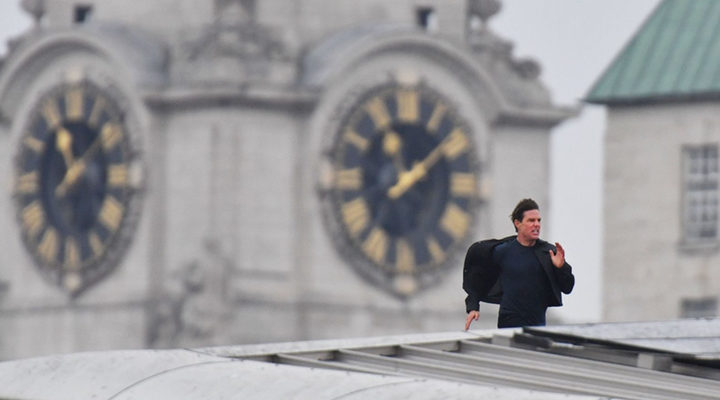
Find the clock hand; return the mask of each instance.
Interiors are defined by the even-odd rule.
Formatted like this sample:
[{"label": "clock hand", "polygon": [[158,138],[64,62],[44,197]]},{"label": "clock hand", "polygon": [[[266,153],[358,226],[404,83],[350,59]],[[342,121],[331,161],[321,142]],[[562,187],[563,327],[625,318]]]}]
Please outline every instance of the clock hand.
[{"label": "clock hand", "polygon": [[416,162],[410,170],[405,172],[401,172],[397,183],[388,189],[388,196],[393,199],[400,197],[418,181],[426,176],[428,170],[432,168],[440,158],[443,151],[450,141],[451,135],[447,135],[421,162]]},{"label": "clock hand", "polygon": [[401,149],[402,141],[399,135],[395,132],[391,130],[386,133],[383,140],[383,150],[387,155],[391,157],[394,166],[398,172],[398,174],[402,174],[406,171],[402,157]]},{"label": "clock hand", "polygon": [[56,147],[60,152],[64,159],[66,167],[70,167],[74,163],[74,159],[72,151],[72,134],[65,129],[66,128],[60,127],[56,134]]},{"label": "clock hand", "polygon": [[69,166],[65,175],[60,183],[55,190],[55,195],[61,197],[66,194],[70,186],[72,186],[84,172],[87,166],[87,160],[95,154],[102,143],[101,135],[98,136],[91,145],[80,158],[76,160]]}]

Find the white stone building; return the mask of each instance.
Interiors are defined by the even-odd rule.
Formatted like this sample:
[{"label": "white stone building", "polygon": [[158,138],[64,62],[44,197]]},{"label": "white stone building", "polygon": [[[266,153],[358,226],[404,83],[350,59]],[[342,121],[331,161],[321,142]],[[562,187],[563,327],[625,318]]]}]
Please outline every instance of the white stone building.
[{"label": "white stone building", "polygon": [[[23,7],[37,19],[34,28],[14,40],[0,70],[0,221],[1,233],[0,358],[97,349],[227,344],[460,329],[464,320],[461,261],[468,243],[481,237],[511,233],[508,212],[519,198],[531,196],[548,210],[548,133],[573,111],[554,106],[539,79],[539,65],[513,57],[512,44],[494,35],[485,23],[500,7],[494,0],[367,0],[360,3],[349,0],[152,0],[129,3],[117,0],[22,1]],[[538,166],[531,174],[517,174],[516,160]],[[488,311],[486,325],[494,326],[494,313]]]},{"label": "white stone building", "polygon": [[603,319],[608,321],[627,320],[651,320],[717,316],[720,290],[720,237],[718,212],[720,123],[720,48],[717,44],[717,30],[720,25],[720,2],[703,0],[690,2],[669,0],[661,3],[595,84],[586,101],[607,105],[607,124],[605,142],[605,158]]}]

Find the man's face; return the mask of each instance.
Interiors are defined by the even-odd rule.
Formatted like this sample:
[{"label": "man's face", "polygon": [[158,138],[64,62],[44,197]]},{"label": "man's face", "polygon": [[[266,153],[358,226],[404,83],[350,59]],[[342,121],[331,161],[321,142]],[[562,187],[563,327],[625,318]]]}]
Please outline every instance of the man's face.
[{"label": "man's face", "polygon": [[529,210],[524,212],[522,221],[515,220],[514,223],[517,230],[518,238],[526,242],[533,242],[539,239],[541,224],[541,216],[539,210]]}]

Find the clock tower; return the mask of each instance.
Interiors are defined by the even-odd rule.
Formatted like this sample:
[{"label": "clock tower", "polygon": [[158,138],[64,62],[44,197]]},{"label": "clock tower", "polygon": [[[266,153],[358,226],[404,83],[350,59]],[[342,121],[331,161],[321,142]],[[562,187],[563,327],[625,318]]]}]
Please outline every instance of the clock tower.
[{"label": "clock tower", "polygon": [[[511,44],[492,33],[486,21],[500,8],[497,0],[366,1],[360,6],[350,0],[285,2],[281,0],[147,1],[130,8],[116,0],[21,2],[38,23],[13,42],[0,70],[0,157],[4,194],[0,194],[0,263],[3,267],[0,301],[0,359],[94,349],[220,345],[459,329],[464,319],[461,267],[466,247],[476,239],[511,233],[508,210],[520,197],[532,196],[547,207],[549,129],[574,113],[554,105],[539,79],[539,64],[513,57]],[[520,161],[535,167],[520,174],[515,167]],[[487,326],[494,326],[494,313],[488,312]]]}]

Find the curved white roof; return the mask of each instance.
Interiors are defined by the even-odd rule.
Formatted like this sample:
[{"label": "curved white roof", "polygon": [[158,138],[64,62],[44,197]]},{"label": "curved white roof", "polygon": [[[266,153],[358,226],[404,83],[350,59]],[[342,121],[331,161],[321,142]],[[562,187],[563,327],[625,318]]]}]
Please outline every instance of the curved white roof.
[{"label": "curved white roof", "polygon": [[[678,342],[696,341],[701,332],[703,340],[720,340],[719,320],[688,320],[657,323],[598,324],[574,326],[462,332],[189,349],[109,351],[60,355],[4,362],[0,363],[0,398],[17,400],[150,399],[351,399],[548,399],[717,399],[720,392],[720,364],[705,352],[677,351]],[[659,337],[660,346],[653,348],[646,345]],[[663,344],[673,342],[673,351]],[[642,346],[631,343],[642,339]]]},{"label": "curved white roof", "polygon": [[590,399],[595,397],[573,396],[508,388],[487,387],[434,379],[392,376],[291,366],[202,354],[191,350],[132,350],[69,354],[0,363],[0,398],[43,400],[111,399],[115,400],[148,399],[218,400],[227,399],[393,399],[406,398],[422,400],[427,399],[486,399],[511,400],[524,399],[571,400]]}]

